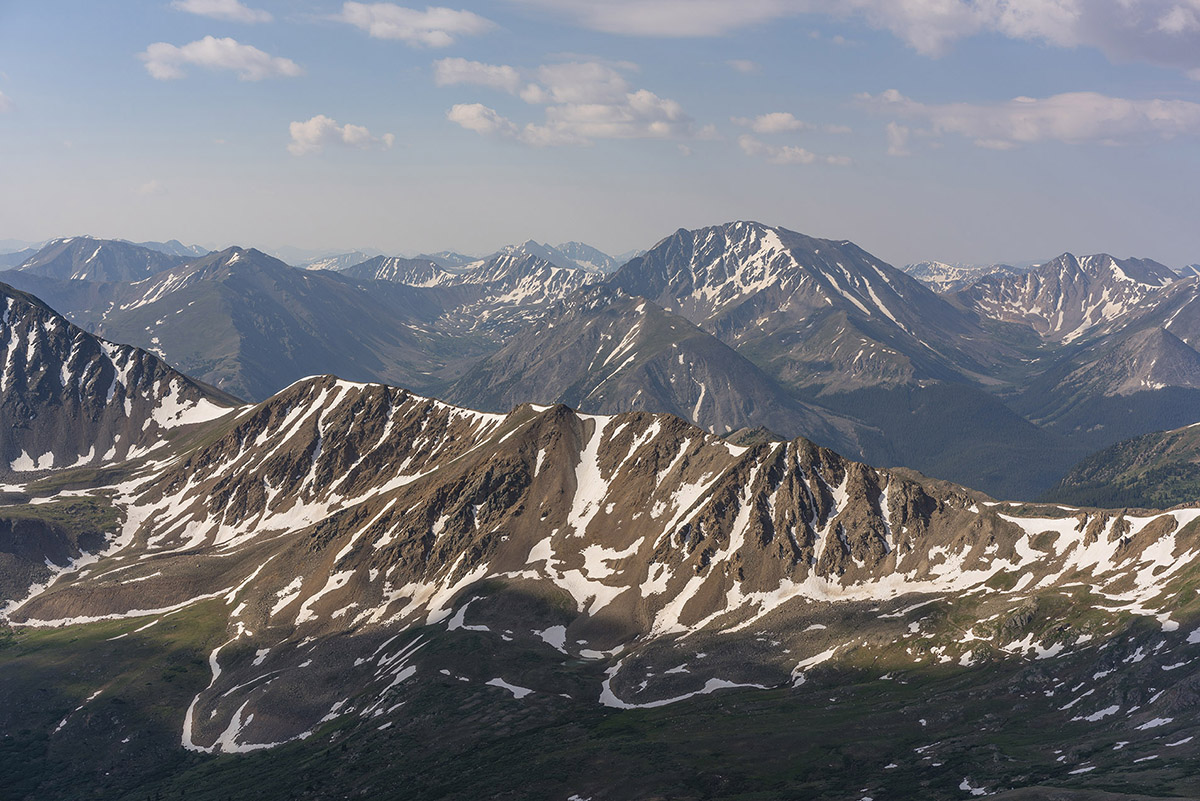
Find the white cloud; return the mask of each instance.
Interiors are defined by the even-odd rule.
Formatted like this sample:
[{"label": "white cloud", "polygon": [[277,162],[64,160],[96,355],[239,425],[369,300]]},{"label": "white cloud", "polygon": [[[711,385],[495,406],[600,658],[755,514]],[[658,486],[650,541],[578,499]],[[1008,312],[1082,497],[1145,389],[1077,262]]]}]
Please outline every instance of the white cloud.
[{"label": "white cloud", "polygon": [[137,194],[144,196],[156,196],[165,193],[165,188],[161,182],[156,179],[151,179],[137,188]]},{"label": "white cloud", "polygon": [[494,110],[480,103],[455,104],[446,115],[448,119],[466,129],[484,135],[496,135],[508,137],[515,137],[519,135],[519,130],[517,126]]},{"label": "white cloud", "polygon": [[759,72],[761,69],[760,65],[751,60],[741,59],[731,59],[725,63],[732,69],[743,74],[753,74]]},{"label": "white cloud", "polygon": [[606,103],[570,103],[548,107],[546,111],[547,125],[550,129],[568,138],[579,137],[584,139],[603,138],[631,139],[636,138],[680,138],[690,135],[692,122],[677,102],[662,98],[647,90],[640,90],[626,95],[622,101]]},{"label": "white cloud", "polygon": [[150,75],[159,80],[171,80],[185,77],[184,67],[190,65],[215,70],[228,70],[237,72],[239,79],[254,81],[272,77],[293,77],[303,74],[302,68],[290,59],[274,57],[252,46],[240,44],[235,39],[207,36],[202,39],[180,47],[163,42],[151,44],[143,53],[138,54]]},{"label": "white cloud", "polygon": [[791,132],[812,129],[812,125],[795,118],[793,114],[786,112],[773,112],[760,115],[754,118],[735,117],[731,120],[737,125],[751,128],[755,133],[764,134],[771,134]]},{"label": "white cloud", "polygon": [[817,155],[803,148],[791,146],[776,146],[765,143],[748,134],[744,134],[738,138],[738,144],[746,155],[765,158],[772,163],[783,164],[810,164],[817,160]]},{"label": "white cloud", "polygon": [[459,58],[447,58],[434,62],[436,85],[441,86],[464,84],[484,86],[514,94],[521,88],[521,74],[511,66],[491,65]]},{"label": "white cloud", "polygon": [[819,161],[834,166],[849,166],[853,161],[847,156],[820,156],[804,148],[795,146],[778,146],[763,142],[748,134],[743,134],[738,139],[739,146],[746,155],[754,157],[763,158],[772,163],[779,164],[797,164],[808,165]]},{"label": "white cloud", "polygon": [[383,149],[390,149],[394,143],[394,135],[389,133],[379,137],[373,136],[366,127],[349,124],[338,125],[336,121],[324,115],[317,115],[307,121],[294,121],[290,123],[289,130],[292,140],[288,147],[289,152],[296,156],[300,156],[319,153],[328,145],[341,145],[359,149],[368,149],[376,147]]},{"label": "white cloud", "polygon": [[[543,65],[528,71],[520,71],[510,66],[485,64],[457,59],[447,59],[435,63],[435,79],[439,84],[472,83],[518,95],[526,104],[545,106],[543,122],[531,122],[521,126],[481,103],[455,105],[448,114],[448,119],[465,128],[481,134],[512,138],[534,146],[586,145],[597,139],[633,139],[642,138],[679,139],[711,136],[709,130],[695,131],[693,121],[677,102],[644,89],[633,89],[614,65],[591,61]],[[634,65],[619,65],[631,72]]]},{"label": "white cloud", "polygon": [[422,11],[388,3],[371,3],[345,2],[341,13],[335,19],[351,24],[366,32],[373,38],[400,40],[408,44],[438,48],[452,45],[459,36],[479,35],[495,28],[495,23],[471,12],[440,7],[429,7]]},{"label": "white cloud", "polygon": [[937,56],[955,41],[985,32],[1064,47],[1093,46],[1115,61],[1136,60],[1189,72],[1200,68],[1200,3],[1190,0],[606,0],[508,0],[564,17],[586,28],[616,34],[658,37],[710,37],[790,17],[817,15],[837,19],[854,19],[890,32],[920,52]]},{"label": "white cloud", "polygon": [[541,66],[534,72],[538,84],[531,84],[522,94],[522,98],[531,103],[545,104],[566,103],[607,104],[620,102],[628,93],[629,85],[617,70],[607,64],[593,62],[571,62]]},{"label": "white cloud", "polygon": [[263,10],[249,8],[237,0],[173,0],[171,6],[176,9],[190,13],[213,18],[248,23],[269,22],[273,19],[271,14]]},{"label": "white cloud", "polygon": [[[1168,138],[1200,135],[1200,103],[1178,100],[1134,100],[1111,97],[1092,92],[1065,93],[1041,99],[1019,97],[1003,103],[987,104],[958,103],[939,105],[928,105],[909,99],[894,89],[878,95],[859,95],[858,101],[879,112],[918,121],[927,126],[926,135],[956,134],[972,139],[978,146],[994,149],[1009,149],[1021,144],[1048,141],[1071,143],[1095,142],[1118,143],[1148,136]],[[903,149],[905,143],[892,142],[893,126],[898,130],[904,128],[893,123],[889,125],[889,151]]]},{"label": "white cloud", "polygon": [[909,142],[911,130],[907,127],[894,122],[889,122],[886,127],[887,142],[888,142],[887,154],[891,156],[903,157],[911,155],[909,148]]},{"label": "white cloud", "polygon": [[0,92],[0,113],[11,111],[13,107],[13,104],[10,98],[2,92]]}]

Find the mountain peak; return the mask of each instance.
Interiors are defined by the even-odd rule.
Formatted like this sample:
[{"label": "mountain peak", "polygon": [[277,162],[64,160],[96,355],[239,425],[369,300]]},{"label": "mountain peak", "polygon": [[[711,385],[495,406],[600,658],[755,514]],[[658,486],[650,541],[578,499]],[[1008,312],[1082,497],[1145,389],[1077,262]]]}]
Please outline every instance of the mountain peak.
[{"label": "mountain peak", "polygon": [[984,277],[960,293],[961,299],[985,317],[1028,325],[1044,338],[1068,343],[1075,341],[1126,313],[1180,278],[1168,268],[1150,259],[1119,259],[1103,253],[1078,257],[1068,252],[1025,273],[999,273]]},{"label": "mountain peak", "polygon": [[605,274],[615,271],[621,264],[618,259],[586,243],[574,241],[554,245],[554,249],[585,269],[591,270]]},{"label": "mountain peak", "polygon": [[17,271],[60,280],[85,280],[99,282],[122,282],[139,280],[182,264],[187,258],[171,255],[120,240],[97,239],[89,236],[76,236],[52,240],[16,267]]},{"label": "mountain peak", "polygon": [[561,252],[550,246],[537,242],[531,238],[519,244],[507,246],[483,261],[485,264],[500,257],[506,256],[518,258],[531,256],[563,269],[583,269],[580,265]]},{"label": "mountain peak", "polygon": [[135,458],[162,444],[164,430],[195,422],[202,422],[226,413],[237,400],[190,380],[147,351],[102,340],[76,327],[36,298],[0,283],[0,429],[6,432],[0,443],[0,473],[34,471]]}]

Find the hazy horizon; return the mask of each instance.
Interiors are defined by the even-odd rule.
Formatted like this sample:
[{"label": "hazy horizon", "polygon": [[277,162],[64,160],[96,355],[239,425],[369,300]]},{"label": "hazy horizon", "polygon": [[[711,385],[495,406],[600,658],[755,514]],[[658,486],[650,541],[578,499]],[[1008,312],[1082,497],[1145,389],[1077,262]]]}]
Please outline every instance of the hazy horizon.
[{"label": "hazy horizon", "polygon": [[75,0],[53,6],[14,0],[0,3],[0,174],[9,190],[0,202],[1,236],[34,241],[72,235],[333,252],[364,248],[392,254],[453,250],[482,255],[509,243],[582,241],[614,254],[647,247],[676,230],[748,218],[829,239],[849,239],[895,265],[925,260],[976,263],[1039,261],[1066,251],[1152,258],[1175,267],[1200,261],[1199,190],[1193,178],[1200,159],[1200,11],[1194,3],[1157,0],[1087,3],[836,3],[813,0],[701,0],[685,7],[674,0],[512,0],[456,3],[446,8],[318,1],[148,0],[103,7]]}]

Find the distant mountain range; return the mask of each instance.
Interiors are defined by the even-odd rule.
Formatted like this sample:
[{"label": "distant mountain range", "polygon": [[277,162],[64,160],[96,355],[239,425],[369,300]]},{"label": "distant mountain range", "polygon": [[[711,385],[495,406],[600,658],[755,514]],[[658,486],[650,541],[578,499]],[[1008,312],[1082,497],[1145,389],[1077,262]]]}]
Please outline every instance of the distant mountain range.
[{"label": "distant mountain range", "polygon": [[[499,412],[523,400],[570,403],[592,413],[637,409],[678,414],[717,434],[761,427],[785,438],[808,434],[859,459],[908,466],[1010,497],[1031,497],[1045,491],[1085,454],[1127,437],[1192,423],[1200,380],[1188,281],[1152,261],[1066,255],[1028,271],[982,268],[966,288],[938,292],[846,241],[821,240],[749,221],[673,234],[606,277],[615,261],[578,242],[554,248],[530,240],[475,261],[453,253],[411,259],[351,253],[301,272],[256,251],[233,249],[199,259],[172,256],[129,244],[86,239],[57,240],[0,277],[41,297],[86,329],[151,350],[186,372],[239,397],[257,401],[311,373],[336,372],[350,379],[387,381]],[[924,275],[952,279],[950,267],[928,264]]]},{"label": "distant mountain range", "polygon": [[177,240],[173,239],[166,242],[151,242],[132,243],[141,247],[161,252],[165,254],[190,258],[202,257],[211,252],[208,248],[197,245],[186,245]]},{"label": "distant mountain range", "polygon": [[47,278],[100,282],[137,281],[183,263],[188,257],[175,255],[117,240],[100,240],[89,237],[72,237],[51,241],[37,252],[14,267],[17,271]]},{"label": "distant mountain range", "polygon": [[906,265],[902,270],[924,283],[936,292],[942,293],[953,292],[964,289],[982,278],[998,273],[1003,274],[1017,274],[1025,271],[1018,268],[1003,264],[985,265],[953,265],[935,261],[928,261]]},{"label": "distant mountain range", "polygon": [[342,272],[354,266],[372,259],[372,255],[362,251],[352,251],[347,253],[320,257],[305,261],[302,265],[304,269],[313,270],[327,270],[337,272]]},{"label": "distant mountain range", "polygon": [[1000,272],[984,276],[960,292],[958,298],[985,317],[996,320],[1021,323],[1030,327],[1043,338],[1069,343],[1086,335],[1092,328],[1119,318],[1166,286],[1179,280],[1179,276],[1168,268],[1151,260],[1137,259],[1118,260],[1106,255],[1090,256],[1079,259],[1069,253],[1025,273]]},{"label": "distant mountain range", "polygon": [[555,249],[576,264],[587,269],[606,274],[612,273],[628,260],[611,256],[591,246],[581,242],[572,241],[556,245]]}]

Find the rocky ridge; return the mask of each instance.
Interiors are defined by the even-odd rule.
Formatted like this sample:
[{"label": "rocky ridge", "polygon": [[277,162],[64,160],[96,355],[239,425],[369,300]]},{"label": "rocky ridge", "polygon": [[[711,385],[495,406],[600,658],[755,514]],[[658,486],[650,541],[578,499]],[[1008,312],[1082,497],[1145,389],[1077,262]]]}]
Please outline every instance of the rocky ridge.
[{"label": "rocky ridge", "polygon": [[[1200,508],[1150,513],[1011,507],[959,487],[852,462],[802,439],[737,448],[674,417],[641,413],[589,417],[562,407],[521,406],[506,415],[481,414],[385,387],[316,377],[218,423],[201,446],[149,466],[114,490],[125,522],[97,561],[10,606],[7,619],[19,626],[63,626],[112,619],[155,617],[210,602],[227,618],[228,639],[210,653],[211,681],[187,708],[181,741],[187,749],[246,752],[308,736],[324,721],[355,715],[373,720],[396,715],[396,686],[418,687],[430,674],[420,651],[433,630],[492,632],[494,649],[546,649],[578,659],[607,660],[608,672],[591,697],[612,708],[654,707],[726,688],[796,686],[868,641],[898,657],[888,641],[907,643],[909,658],[942,660],[969,667],[978,659],[1053,658],[1095,647],[1128,614],[1149,617],[1166,634],[1180,629],[1171,604],[1200,554]],[[969,636],[920,640],[909,612],[933,602],[970,603],[977,622],[1011,608],[1035,589],[1081,585],[1105,611],[1086,634],[976,625]],[[504,593],[564,593],[570,612],[538,620],[508,620],[485,599],[501,586]],[[518,695],[549,691],[519,675],[498,679]],[[1129,712],[1135,725],[1159,717],[1153,704]]]},{"label": "rocky ridge", "polygon": [[979,343],[987,337],[972,318],[913,278],[866,253],[851,242],[818,239],[752,222],[738,222],[692,231],[680,230],[616,272],[608,282],[632,295],[640,295],[700,326],[745,354],[787,384],[805,390],[846,391],[875,386],[891,387],[931,380],[962,379],[966,373],[983,370],[1005,351],[1004,347],[984,348]]},{"label": "rocky ridge", "polygon": [[785,436],[802,434],[845,453],[860,454],[862,437],[877,439],[880,435],[831,412],[798,401],[754,365],[724,343],[684,319],[668,313],[651,302],[601,284],[577,293],[548,311],[543,319],[511,338],[499,351],[485,358],[451,387],[446,399],[470,407],[502,412],[524,401],[562,403],[589,413],[610,414],[633,409],[675,414],[711,432],[723,434],[759,425]]},{"label": "rocky ridge", "polygon": [[1103,325],[1119,318],[1180,278],[1170,269],[1149,259],[1116,259],[1106,254],[1077,257],[1067,253],[1022,275],[1001,273],[984,277],[959,293],[960,300],[988,318],[1031,326],[1044,339],[1065,343],[1076,341]]},{"label": "rocky ridge", "polygon": [[0,432],[0,475],[123,461],[159,448],[170,430],[226,414],[237,399],[198,383],[170,368],[159,358],[143,350],[102,340],[75,326],[33,297],[0,283]]},{"label": "rocky ridge", "polygon": [[76,281],[86,280],[108,282],[141,280],[187,261],[187,257],[176,255],[118,240],[106,240],[83,236],[52,240],[14,268],[19,271],[43,277]]}]

